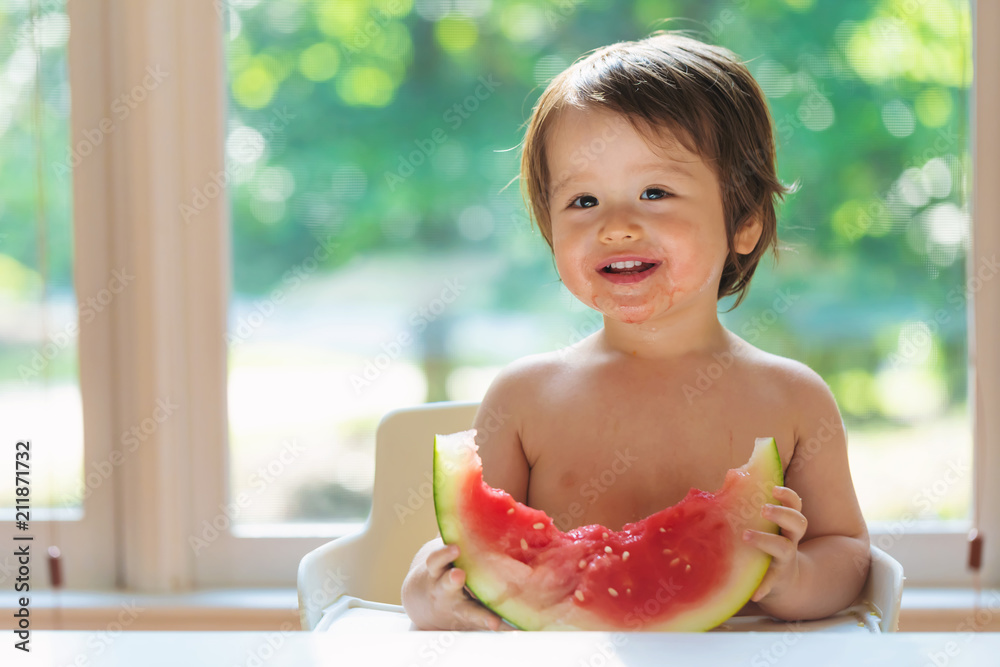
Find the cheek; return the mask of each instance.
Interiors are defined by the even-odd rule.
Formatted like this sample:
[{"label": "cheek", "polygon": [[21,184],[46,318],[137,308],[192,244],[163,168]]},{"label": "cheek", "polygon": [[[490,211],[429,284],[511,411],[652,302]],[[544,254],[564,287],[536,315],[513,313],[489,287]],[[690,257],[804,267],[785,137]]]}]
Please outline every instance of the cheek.
[{"label": "cheek", "polygon": [[579,242],[573,238],[573,235],[568,233],[564,230],[560,231],[553,230],[553,238],[552,250],[556,265],[560,271],[573,269],[579,265],[584,250]]}]

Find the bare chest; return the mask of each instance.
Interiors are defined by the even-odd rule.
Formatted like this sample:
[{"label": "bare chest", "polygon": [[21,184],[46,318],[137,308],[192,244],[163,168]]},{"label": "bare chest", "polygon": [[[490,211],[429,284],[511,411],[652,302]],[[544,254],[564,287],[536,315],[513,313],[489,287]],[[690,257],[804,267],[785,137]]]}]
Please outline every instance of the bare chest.
[{"label": "bare chest", "polygon": [[791,427],[778,405],[766,395],[736,397],[723,389],[698,395],[686,391],[683,383],[631,378],[613,379],[549,393],[535,412],[522,420],[522,445],[531,465],[527,503],[548,513],[562,530],[597,522],[615,529],[680,501],[691,488],[713,491],[721,487],[726,471],[748,461],[756,437],[775,437],[786,463],[794,446]]}]

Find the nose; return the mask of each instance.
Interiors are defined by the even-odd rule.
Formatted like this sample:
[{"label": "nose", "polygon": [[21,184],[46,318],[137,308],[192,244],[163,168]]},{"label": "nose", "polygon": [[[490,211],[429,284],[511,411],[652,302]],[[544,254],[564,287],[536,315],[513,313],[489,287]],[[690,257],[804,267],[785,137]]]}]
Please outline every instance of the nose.
[{"label": "nose", "polygon": [[636,240],[642,237],[642,229],[640,225],[636,223],[633,217],[629,215],[627,211],[619,210],[610,212],[604,219],[599,232],[599,239],[605,243],[610,243],[628,240]]}]

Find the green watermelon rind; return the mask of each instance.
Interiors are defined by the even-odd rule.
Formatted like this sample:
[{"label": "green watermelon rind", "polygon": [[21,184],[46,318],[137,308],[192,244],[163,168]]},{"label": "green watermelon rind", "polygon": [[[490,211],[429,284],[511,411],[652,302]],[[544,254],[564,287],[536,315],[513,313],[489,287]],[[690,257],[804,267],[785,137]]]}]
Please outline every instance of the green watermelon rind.
[{"label": "green watermelon rind", "polygon": [[[449,464],[443,463],[439,439],[446,436],[437,434],[435,440],[433,463],[433,491],[436,519],[443,542],[448,545],[462,542],[460,523],[455,517],[455,502],[449,502],[455,495],[455,482],[459,481],[455,475],[439,475],[439,470]],[[480,585],[480,569],[466,557],[465,553],[460,550],[459,557],[454,561],[454,565],[466,571],[466,586],[479,602],[502,618],[511,625],[521,630],[529,629],[505,617],[505,612],[500,609],[501,605],[492,604],[482,593],[487,586]]]},{"label": "green watermelon rind", "polygon": [[[731,579],[736,581],[729,589],[717,590],[710,604],[702,604],[700,609],[692,609],[658,626],[654,625],[642,629],[649,631],[703,631],[716,627],[730,618],[748,602],[765,577],[771,561],[771,556],[740,542],[734,551],[745,554],[747,563],[731,572]],[[451,448],[450,457],[442,453],[441,438],[474,438],[475,430],[435,437],[433,488],[436,518],[440,534],[445,544],[464,543],[460,521],[457,517],[456,491],[462,477],[446,469],[477,465],[475,447]],[[521,629],[570,630],[581,629],[569,624],[551,624],[540,611],[516,598],[494,603],[491,598],[499,598],[502,585],[490,571],[461,551],[454,565],[465,570],[467,588],[481,603],[513,626]],[[737,469],[757,473],[751,480],[756,486],[783,485],[784,478],[779,451],[773,438],[758,438],[752,455],[745,465]],[[779,532],[777,525],[757,515],[747,527],[775,534]],[[767,496],[760,505],[767,503],[777,504],[769,486]],[[460,461],[457,456],[468,457],[467,462]],[[621,629],[608,626],[607,630]]]}]

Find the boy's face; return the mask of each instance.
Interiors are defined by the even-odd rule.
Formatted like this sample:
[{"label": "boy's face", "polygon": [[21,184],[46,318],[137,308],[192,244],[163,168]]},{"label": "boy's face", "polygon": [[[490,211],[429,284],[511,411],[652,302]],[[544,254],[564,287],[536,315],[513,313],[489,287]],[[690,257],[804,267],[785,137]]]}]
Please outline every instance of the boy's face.
[{"label": "boy's face", "polygon": [[[610,318],[629,323],[651,322],[693,304],[716,312],[718,287],[728,251],[720,186],[714,172],[701,157],[688,151],[668,133],[661,132],[656,143],[669,148],[651,147],[624,117],[603,110],[568,108],[562,110],[546,143],[550,180],[549,210],[552,228],[552,242],[557,269],[564,284],[578,299]],[[737,252],[751,252],[759,235],[759,226],[736,235]],[[610,263],[625,260],[642,261],[642,265],[617,274],[605,270]]]}]

